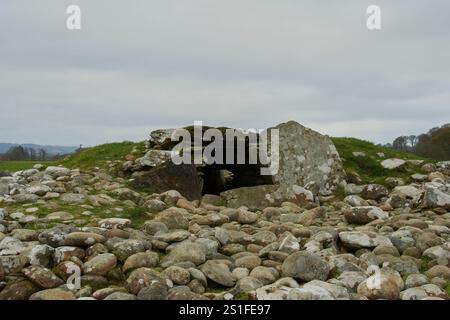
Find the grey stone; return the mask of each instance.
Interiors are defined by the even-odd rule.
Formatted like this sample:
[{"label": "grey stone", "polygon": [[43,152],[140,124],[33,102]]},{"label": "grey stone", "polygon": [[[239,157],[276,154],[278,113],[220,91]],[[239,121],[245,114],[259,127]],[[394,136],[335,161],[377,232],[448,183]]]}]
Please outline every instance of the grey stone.
[{"label": "grey stone", "polygon": [[217,283],[226,287],[234,287],[236,279],[230,271],[228,266],[220,261],[214,260],[208,260],[204,264],[200,266],[200,270],[205,274],[207,278]]},{"label": "grey stone", "polygon": [[112,254],[108,253],[104,253],[95,256],[86,262],[83,266],[83,273],[86,274],[96,275],[103,276],[105,275],[116,266],[117,260],[116,256]]},{"label": "grey stone", "polygon": [[415,245],[415,240],[411,232],[407,230],[398,230],[388,235],[389,239],[391,240],[393,244],[401,253],[407,249],[407,248],[414,247]]},{"label": "grey stone", "polygon": [[357,271],[347,271],[340,274],[337,279],[341,283],[347,288],[353,292],[356,292],[358,285],[362,282],[367,279],[367,277],[365,273]]},{"label": "grey stone", "polygon": [[258,266],[251,270],[249,276],[258,279],[263,285],[267,285],[273,283],[279,278],[279,274],[277,270],[275,268],[260,266]]},{"label": "grey stone", "polygon": [[34,194],[18,194],[12,196],[13,200],[14,200],[18,203],[25,204],[30,203],[34,203],[38,201],[40,197]]},{"label": "grey stone", "polygon": [[160,212],[164,210],[168,207],[166,203],[160,200],[156,199],[150,199],[144,203],[144,207],[148,209],[150,213],[156,213]]},{"label": "grey stone", "polygon": [[392,159],[386,159],[382,161],[381,162],[381,166],[386,169],[388,169],[390,170],[399,168],[405,165],[406,161],[402,159],[390,158]]},{"label": "grey stone", "polygon": [[53,190],[49,187],[45,185],[39,184],[35,185],[34,185],[27,188],[26,189],[27,192],[33,194],[40,196],[44,196],[47,193],[52,191]]},{"label": "grey stone", "polygon": [[158,266],[159,262],[159,258],[157,253],[153,252],[150,252],[146,251],[148,252],[142,252],[136,253],[128,257],[125,262],[123,266],[123,272],[126,272],[130,270],[142,267],[152,268]]},{"label": "grey stone", "polygon": [[409,275],[408,275],[405,281],[405,288],[407,289],[421,286],[422,285],[429,283],[429,280],[426,275],[420,274],[411,274]]},{"label": "grey stone", "polygon": [[374,206],[363,206],[361,207],[354,207],[350,209],[344,211],[344,215],[347,222],[354,224],[363,225],[371,222],[378,219],[385,220],[389,217],[388,214],[379,208]]},{"label": "grey stone", "polygon": [[271,194],[277,190],[278,190],[278,187],[273,185],[262,185],[258,186],[245,187],[237,188],[225,191],[220,194],[221,197],[228,207],[233,208],[238,208],[242,206],[245,206],[253,210],[261,209],[281,203],[280,201],[275,199]]},{"label": "grey stone", "polygon": [[71,246],[88,247],[96,243],[102,243],[106,241],[105,237],[99,234],[90,232],[73,232],[68,234],[64,236],[63,244],[66,246]]},{"label": "grey stone", "polygon": [[206,260],[206,255],[204,251],[204,247],[197,243],[187,241],[179,244],[174,247],[162,260],[161,265],[164,268],[177,263],[182,262],[188,261],[193,263],[197,265],[204,263]]},{"label": "grey stone", "polygon": [[154,239],[165,242],[169,243],[174,242],[178,242],[182,241],[186,239],[190,236],[190,232],[189,232],[185,230],[180,230],[176,231],[172,231],[165,233],[158,233],[154,235]]},{"label": "grey stone", "polygon": [[60,201],[66,204],[81,204],[85,202],[87,198],[86,196],[82,194],[70,193],[66,193],[62,195],[59,197]]},{"label": "grey stone", "polygon": [[349,195],[344,198],[344,201],[353,207],[367,206],[369,205],[368,202],[359,196],[357,195]]},{"label": "grey stone", "polygon": [[156,150],[150,149],[152,150],[148,150],[146,154],[142,157],[135,160],[134,166],[133,170],[141,170],[145,168],[152,168],[165,163],[171,160],[171,151],[161,150]]},{"label": "grey stone", "polygon": [[168,288],[166,284],[162,281],[153,281],[149,286],[142,288],[139,292],[137,296],[139,300],[167,300],[168,298]]},{"label": "grey stone", "polygon": [[377,233],[368,231],[367,232],[355,231],[348,232],[340,232],[339,237],[345,247],[349,249],[374,248],[380,245],[392,245],[391,241],[386,237]]},{"label": "grey stone", "polygon": [[108,219],[103,219],[98,222],[99,227],[109,229],[121,229],[125,228],[131,224],[131,220],[130,219],[118,218],[106,218]]},{"label": "grey stone", "polygon": [[48,289],[40,291],[35,293],[30,296],[29,300],[75,300],[75,295],[70,291],[63,289],[58,288],[54,288],[52,289]]},{"label": "grey stone", "polygon": [[39,266],[31,266],[22,270],[23,274],[29,279],[41,288],[48,289],[54,288],[64,284],[64,281],[56,276],[52,271],[46,268]]},{"label": "grey stone", "polygon": [[12,237],[6,236],[8,237],[6,237],[0,241],[0,256],[15,255],[19,254],[25,250],[25,248],[21,241]]},{"label": "grey stone", "polygon": [[340,157],[333,143],[329,137],[320,134],[293,121],[290,121],[279,125],[273,128],[279,130],[279,170],[273,177],[273,182],[280,187],[275,193],[274,198],[298,200],[297,197],[302,197],[301,192],[301,188],[306,188],[316,194],[329,195],[343,178],[344,173]]},{"label": "grey stone", "polygon": [[142,290],[140,289],[151,286],[154,281],[158,281],[163,282],[164,280],[162,276],[157,272],[149,268],[142,267],[132,271],[126,281],[127,288],[130,293],[137,294]]},{"label": "grey stone", "polygon": [[171,207],[161,212],[155,217],[155,221],[158,221],[164,223],[168,229],[187,229],[189,225],[189,220],[186,218],[190,215],[187,210],[180,208]]},{"label": "grey stone", "polygon": [[328,263],[318,255],[306,252],[298,252],[292,254],[284,260],[282,267],[282,277],[292,277],[304,281],[310,281],[315,279],[322,280],[326,280],[330,271],[330,267]]},{"label": "grey stone", "polygon": [[128,300],[138,300],[138,297],[135,297],[137,296],[130,293],[122,292],[113,292],[113,293],[107,296],[104,300],[121,300],[119,301]]},{"label": "grey stone", "polygon": [[49,267],[53,263],[55,250],[53,247],[43,244],[45,245],[39,245],[33,246],[27,255],[31,265],[36,265],[45,267]]},{"label": "grey stone", "polygon": [[435,187],[430,186],[426,188],[423,201],[423,206],[426,207],[432,208],[441,207],[446,209],[450,209],[450,193],[448,192],[441,191],[441,190]]},{"label": "grey stone", "polygon": [[263,283],[257,279],[252,277],[245,277],[240,279],[239,279],[236,284],[236,288],[239,293],[246,293],[257,289],[263,286]]},{"label": "grey stone", "polygon": [[63,176],[68,176],[71,174],[71,170],[66,168],[60,167],[50,166],[45,169],[45,173],[53,177],[53,178],[57,178]]},{"label": "grey stone", "polygon": [[146,233],[150,235],[154,235],[158,233],[164,233],[168,231],[169,230],[167,226],[162,222],[151,220],[150,221],[146,221],[144,224],[143,229]]},{"label": "grey stone", "polygon": [[44,231],[39,234],[38,238],[41,243],[49,245],[53,247],[58,247],[64,245],[65,238],[68,232],[71,232],[68,230],[63,230],[58,227],[54,227],[56,228],[49,229]]},{"label": "grey stone", "polygon": [[55,212],[48,214],[46,218],[50,220],[70,220],[74,219],[74,216],[71,214],[67,212],[61,211],[57,212]]},{"label": "grey stone", "polygon": [[121,241],[113,245],[112,251],[117,257],[120,261],[124,261],[129,257],[137,253],[146,251],[145,250],[145,246],[142,240],[134,239],[128,239]]},{"label": "grey stone", "polygon": [[388,196],[389,193],[387,188],[385,186],[377,184],[369,184],[364,187],[362,192],[361,194],[363,198],[373,200],[379,200],[383,197]]},{"label": "grey stone", "polygon": [[168,277],[174,284],[181,285],[185,285],[189,283],[190,281],[190,272],[187,270],[183,268],[176,266],[170,266],[163,271],[162,274]]}]

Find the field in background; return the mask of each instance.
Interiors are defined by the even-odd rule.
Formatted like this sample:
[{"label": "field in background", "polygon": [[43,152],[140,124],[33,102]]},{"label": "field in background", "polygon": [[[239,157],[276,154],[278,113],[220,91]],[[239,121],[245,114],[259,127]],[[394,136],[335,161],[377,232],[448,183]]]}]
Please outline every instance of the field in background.
[{"label": "field in background", "polygon": [[14,172],[22,170],[31,169],[35,164],[39,163],[48,166],[53,165],[57,162],[53,161],[0,161],[0,172]]}]

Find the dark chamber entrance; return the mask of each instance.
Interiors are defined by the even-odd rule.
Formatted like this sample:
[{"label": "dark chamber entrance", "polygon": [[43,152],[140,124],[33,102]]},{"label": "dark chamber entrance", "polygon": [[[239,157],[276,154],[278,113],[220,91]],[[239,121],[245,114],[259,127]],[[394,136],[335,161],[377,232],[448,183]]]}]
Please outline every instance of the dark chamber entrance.
[{"label": "dark chamber entrance", "polygon": [[260,174],[260,168],[258,165],[244,164],[239,165],[208,165],[200,169],[203,180],[203,187],[202,194],[213,194],[217,195],[226,190],[244,187],[273,184],[272,177],[270,176],[264,176]]},{"label": "dark chamber entrance", "polygon": [[[267,167],[267,163],[262,166],[259,151],[260,144],[259,133],[236,134],[226,135],[227,128],[217,128],[221,132],[225,139],[219,142],[217,146],[211,150],[211,159],[202,165],[196,167],[199,174],[203,180],[202,194],[213,194],[218,195],[222,192],[228,190],[243,187],[248,187],[262,185],[273,185],[272,176],[265,176],[261,175],[261,167]],[[213,141],[204,141],[202,135],[201,140],[196,142],[201,146],[192,143],[191,155],[191,159],[195,159],[194,149],[198,148],[202,148],[202,160],[205,160],[205,154],[203,154],[207,145],[211,143],[215,143],[215,138],[210,139]],[[216,148],[220,148],[221,154],[220,159],[216,159]],[[202,134],[210,127],[202,126]],[[187,131],[193,131],[194,127],[189,127]],[[244,157],[238,160],[238,154]],[[232,160],[228,159],[228,154]],[[178,141],[170,143],[178,143]],[[236,130],[230,129],[234,132]]]}]

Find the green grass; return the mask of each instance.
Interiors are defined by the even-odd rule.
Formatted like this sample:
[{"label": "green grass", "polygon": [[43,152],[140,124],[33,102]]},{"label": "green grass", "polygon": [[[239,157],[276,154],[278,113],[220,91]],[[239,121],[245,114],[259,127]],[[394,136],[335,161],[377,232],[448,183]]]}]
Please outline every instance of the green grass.
[{"label": "green grass", "polygon": [[340,185],[339,184],[336,188],[336,190],[334,192],[334,196],[338,199],[342,200],[348,195],[346,195],[344,187]]},{"label": "green grass", "polygon": [[[40,218],[44,218],[50,213],[62,211],[72,214],[75,220],[78,219],[84,219],[88,224],[93,221],[106,218],[126,218],[131,220],[131,227],[138,229],[140,229],[144,223],[149,217],[145,208],[141,207],[129,207],[123,206],[119,203],[116,203],[110,206],[106,206],[92,207],[91,209],[87,209],[75,204],[65,204],[58,200],[52,200],[43,205],[38,203],[29,205],[11,204],[4,205],[4,208],[10,213],[17,212],[21,212],[25,214],[25,210],[30,207],[35,207],[39,209],[39,211],[33,214]],[[31,229],[39,228],[39,225],[36,226],[35,222],[30,222],[24,227]],[[89,216],[81,215],[84,211],[89,211],[93,214]],[[57,224],[61,221],[54,221],[49,222],[50,225]],[[115,208],[121,208],[123,211],[116,211]]]},{"label": "green grass", "polygon": [[445,291],[450,298],[450,282],[448,282],[447,287],[446,285]]},{"label": "green grass", "polygon": [[248,294],[249,293],[240,293],[236,295],[233,299],[234,300],[250,300],[250,298]]},{"label": "green grass", "polygon": [[[400,168],[391,170],[383,168],[380,163],[382,160],[390,158],[398,158],[408,160],[424,160],[427,162],[435,162],[432,160],[420,157],[413,154],[394,150],[389,148],[378,146],[370,142],[353,138],[331,138],[343,160],[344,168],[348,174],[357,173],[361,178],[363,183],[377,183],[384,184],[384,180],[388,177],[399,177],[404,179],[408,183],[412,174],[420,172],[420,166],[415,166],[408,163]],[[367,156],[354,156],[352,152],[364,152]],[[377,155],[377,153],[384,153],[385,156],[382,158]]]},{"label": "green grass", "polygon": [[116,212],[108,214],[99,214],[100,217],[103,218],[115,217],[126,218],[131,220],[131,227],[138,229],[141,228],[145,221],[149,219],[149,215],[148,217],[146,213],[148,211],[144,208],[140,207],[136,207],[134,208],[126,208],[121,212]]},{"label": "green grass", "polygon": [[144,148],[144,142],[135,142],[125,141],[123,142],[105,144],[89,148],[87,148],[76,154],[70,155],[59,161],[0,161],[0,171],[14,172],[27,169],[31,169],[35,164],[40,163],[47,166],[52,165],[61,165],[68,168],[77,169],[75,168],[84,169],[89,169],[95,167],[103,168],[107,166],[107,161],[112,161],[123,160],[126,155],[131,153],[134,148],[138,149],[138,154],[134,155],[138,157],[143,156]]},{"label": "green grass", "polygon": [[419,269],[420,273],[424,273],[429,269],[429,265],[428,265],[431,260],[431,259],[425,256],[422,256],[420,260],[421,260],[420,263],[421,263]]},{"label": "green grass", "polygon": [[42,164],[48,166],[55,164],[57,162],[49,161],[0,161],[0,172],[13,172],[30,169],[36,164]]},{"label": "green grass", "polygon": [[206,289],[206,293],[222,293],[228,289],[230,289],[229,288],[222,286],[216,283],[213,283],[208,281],[208,288]]},{"label": "green grass", "polygon": [[88,169],[94,167],[105,167],[108,161],[124,160],[124,158],[128,153],[129,155],[135,146],[142,154],[144,150],[144,142],[137,143],[128,141],[116,143],[109,143],[85,149],[78,153],[67,157],[58,163],[69,168],[73,168]]},{"label": "green grass", "polygon": [[164,251],[159,250],[155,251],[158,255],[160,261],[162,261],[167,255],[168,254]]}]

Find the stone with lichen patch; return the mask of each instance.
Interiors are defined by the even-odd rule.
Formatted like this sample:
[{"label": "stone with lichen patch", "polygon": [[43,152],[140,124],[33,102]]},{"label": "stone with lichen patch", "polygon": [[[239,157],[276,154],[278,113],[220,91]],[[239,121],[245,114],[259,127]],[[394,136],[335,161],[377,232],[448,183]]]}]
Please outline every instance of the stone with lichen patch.
[{"label": "stone with lichen patch", "polygon": [[106,218],[108,219],[103,219],[98,222],[98,226],[102,228],[111,229],[122,229],[130,225],[131,224],[131,220],[130,219],[118,218]]},{"label": "stone with lichen patch", "polygon": [[385,245],[392,246],[392,242],[386,237],[377,233],[368,231],[366,232],[356,231],[352,231],[346,232],[339,232],[339,237],[345,247],[349,249],[374,248],[380,245]]},{"label": "stone with lichen patch", "polygon": [[117,265],[117,259],[115,255],[110,253],[103,253],[96,256],[86,262],[83,266],[83,273],[86,274],[97,275],[101,276],[105,275]]},{"label": "stone with lichen patch", "polygon": [[279,186],[275,198],[291,199],[295,201],[297,195],[293,186],[300,186],[309,190],[314,194],[329,195],[336,187],[343,178],[344,174],[342,163],[338,153],[333,143],[329,137],[305,127],[294,121],[290,121],[269,129],[279,129],[279,170],[273,176],[273,183]]},{"label": "stone with lichen patch", "polygon": [[101,235],[95,233],[85,232],[72,232],[74,233],[70,233],[65,237],[64,241],[64,245],[67,246],[71,246],[88,247],[96,243],[102,243],[106,241],[106,238]]},{"label": "stone with lichen patch", "polygon": [[58,288],[53,288],[55,289],[49,289],[37,292],[32,295],[31,294],[30,300],[74,300],[76,299],[74,294],[70,291]]},{"label": "stone with lichen patch", "polygon": [[141,289],[149,286],[155,281],[165,282],[163,278],[160,274],[153,270],[149,268],[142,267],[135,270],[130,274],[126,281],[128,291],[134,294],[138,294]]},{"label": "stone with lichen patch", "polygon": [[65,283],[59,278],[50,270],[46,268],[38,266],[31,266],[22,270],[23,274],[34,283],[40,287],[46,289],[55,288]]},{"label": "stone with lichen patch", "polygon": [[385,220],[388,218],[388,214],[379,208],[372,206],[363,206],[359,207],[354,207],[350,209],[344,211],[345,218],[349,223],[361,225],[366,224],[378,219]]}]

